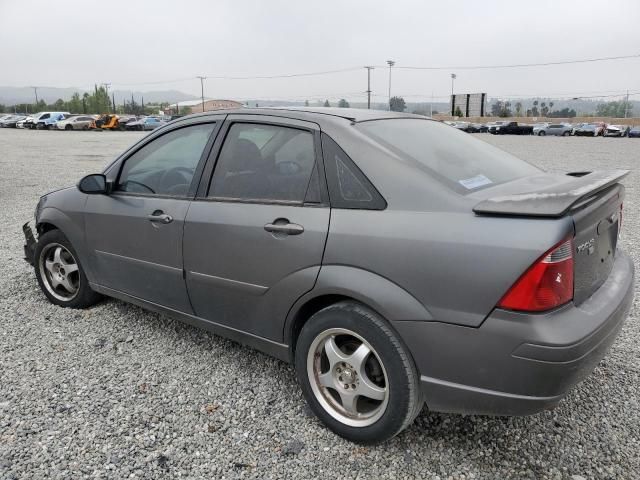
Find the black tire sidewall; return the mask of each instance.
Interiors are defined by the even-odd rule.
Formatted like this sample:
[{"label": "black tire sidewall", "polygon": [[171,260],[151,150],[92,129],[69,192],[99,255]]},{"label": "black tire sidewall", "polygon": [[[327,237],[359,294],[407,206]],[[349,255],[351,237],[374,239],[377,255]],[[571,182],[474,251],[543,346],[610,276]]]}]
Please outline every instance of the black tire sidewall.
[{"label": "black tire sidewall", "polygon": [[[67,238],[61,231],[57,230],[51,230],[39,236],[34,253],[34,268],[37,281],[42,291],[50,302],[61,307],[72,308],[84,308],[97,302],[101,297],[90,288],[88,280],[85,274],[77,253]],[[43,250],[46,246],[53,243],[56,243],[64,246],[73,256],[78,266],[79,278],[79,288],[77,294],[71,300],[65,301],[59,299],[53,296],[48,290],[45,284],[46,280],[41,277],[40,268],[40,257]]]},{"label": "black tire sidewall", "polygon": [[[357,304],[343,303],[322,310],[314,315],[304,326],[296,342],[295,366],[298,379],[304,394],[312,410],[332,431],[349,440],[360,443],[377,443],[393,437],[406,426],[408,416],[413,416],[412,392],[411,383],[416,382],[416,378],[409,378],[406,365],[402,356],[412,362],[411,357],[406,354],[406,349],[387,324],[388,330],[384,330],[368,316],[375,316],[379,322],[385,322],[378,315]],[[309,381],[307,373],[307,353],[314,339],[322,332],[332,328],[345,328],[358,334],[372,346],[382,361],[387,377],[389,392],[388,404],[385,412],[376,423],[365,427],[351,427],[340,422],[327,413],[316,398]],[[412,363],[412,375],[417,375]],[[389,332],[396,338],[390,338]],[[402,353],[398,349],[405,349]]]}]

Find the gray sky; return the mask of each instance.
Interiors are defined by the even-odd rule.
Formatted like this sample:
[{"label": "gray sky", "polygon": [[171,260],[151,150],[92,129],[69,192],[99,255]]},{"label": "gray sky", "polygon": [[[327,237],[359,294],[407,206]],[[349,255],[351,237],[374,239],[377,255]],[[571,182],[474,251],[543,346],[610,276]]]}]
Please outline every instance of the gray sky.
[{"label": "gray sky", "polygon": [[[446,1],[304,1],[264,0],[207,1],[111,0],[20,1],[0,0],[0,85],[27,86],[87,87],[97,82],[112,82],[114,87],[141,90],[175,89],[199,95],[201,86],[195,75],[247,75],[301,73],[379,65],[392,58],[398,66],[492,65],[545,62],[640,54],[640,1],[631,0]],[[393,69],[392,92],[411,101],[449,95],[451,88],[450,72],[457,73],[455,93],[488,92],[490,96],[547,96],[562,97],[640,91],[640,58],[624,60],[545,67],[491,70],[449,70],[425,71]],[[329,75],[273,79],[233,80],[207,79],[204,94],[209,97],[242,99],[253,98],[314,99],[318,97],[364,99],[366,71],[362,69]],[[377,101],[384,101],[387,94],[388,69],[378,68],[372,73],[372,87]],[[182,81],[154,83],[178,79]]]}]

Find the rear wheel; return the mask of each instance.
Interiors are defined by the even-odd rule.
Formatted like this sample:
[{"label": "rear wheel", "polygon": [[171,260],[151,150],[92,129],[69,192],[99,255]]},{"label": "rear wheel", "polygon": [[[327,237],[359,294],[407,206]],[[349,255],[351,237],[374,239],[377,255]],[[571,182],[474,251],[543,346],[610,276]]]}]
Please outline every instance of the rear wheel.
[{"label": "rear wheel", "polygon": [[412,359],[400,340],[385,320],[370,310],[354,302],[342,302],[323,309],[311,317],[304,326],[296,343],[295,362],[297,375],[306,399],[314,413],[332,430],[339,435],[352,441],[363,443],[378,443],[393,437],[410,425],[419,412],[423,404],[419,383],[419,377]]},{"label": "rear wheel", "polygon": [[51,230],[40,236],[35,250],[35,273],[40,287],[51,303],[64,307],[75,308],[85,308],[96,303],[101,299],[101,295],[91,290],[88,281],[75,251],[66,236],[60,230]]}]

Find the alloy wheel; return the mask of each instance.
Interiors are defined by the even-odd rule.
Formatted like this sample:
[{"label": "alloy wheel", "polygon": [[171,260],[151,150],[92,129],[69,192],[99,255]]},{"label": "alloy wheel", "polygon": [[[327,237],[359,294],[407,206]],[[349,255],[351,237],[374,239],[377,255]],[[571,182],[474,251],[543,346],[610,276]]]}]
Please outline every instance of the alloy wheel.
[{"label": "alloy wheel", "polygon": [[378,354],[366,340],[354,332],[340,328],[333,328],[320,333],[313,341],[307,355],[307,374],[313,392],[320,405],[334,418],[344,424],[356,427],[364,427],[374,424],[385,413],[389,400],[389,387],[387,374]]},{"label": "alloy wheel", "polygon": [[39,262],[40,275],[49,293],[59,300],[64,301],[70,301],[77,295],[79,287],[79,274],[77,262],[69,250],[62,245],[57,243],[52,243],[44,247],[40,255]]}]

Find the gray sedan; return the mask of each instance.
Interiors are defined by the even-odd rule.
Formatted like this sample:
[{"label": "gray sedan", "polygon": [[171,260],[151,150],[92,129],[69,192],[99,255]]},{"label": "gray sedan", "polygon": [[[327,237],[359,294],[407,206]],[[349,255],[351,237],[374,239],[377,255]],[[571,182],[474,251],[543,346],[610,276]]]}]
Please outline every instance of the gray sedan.
[{"label": "gray sedan", "polygon": [[605,355],[627,316],[633,298],[634,268],[630,258],[617,248],[626,171],[550,174],[445,124],[414,115],[375,110],[325,109],[242,109],[191,115],[162,126],[123,153],[101,172],[84,177],[76,186],[42,195],[35,209],[35,231],[25,223],[25,256],[34,266],[36,279],[48,300],[61,307],[86,308],[108,295],[215,332],[294,364],[300,386],[312,410],[331,430],[353,441],[371,443],[389,439],[410,425],[424,404],[433,411],[525,416],[555,406]]}]

